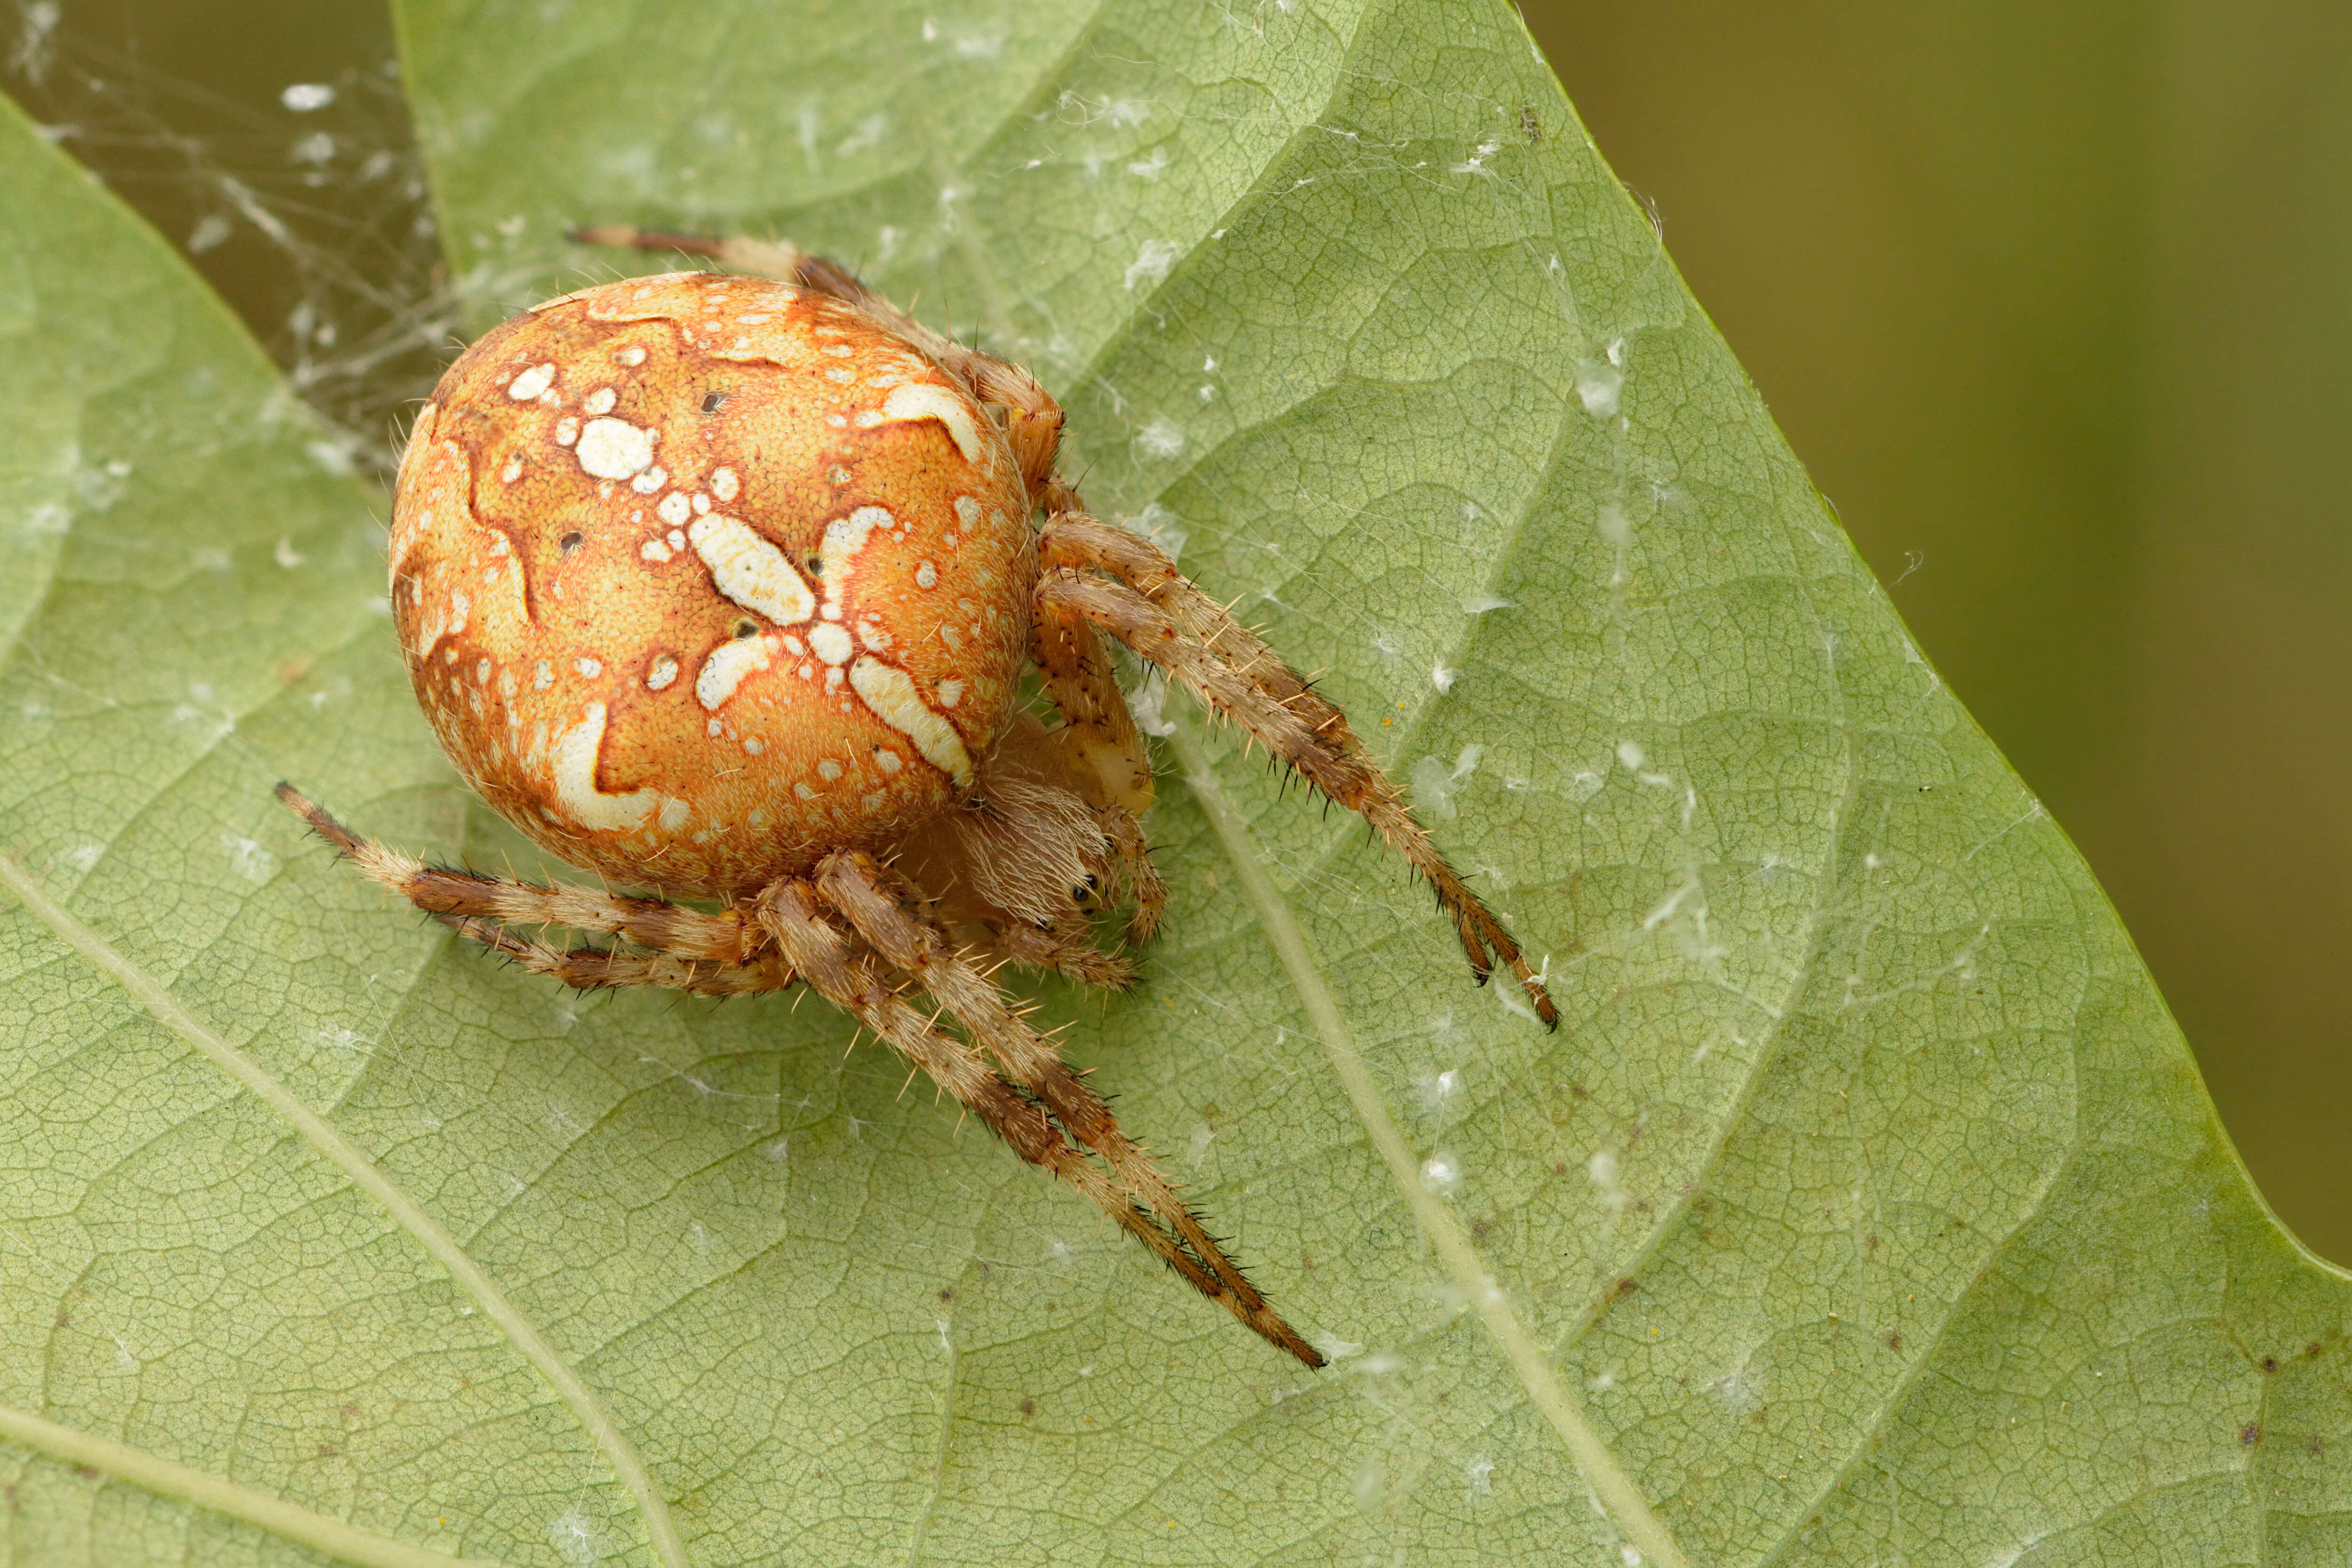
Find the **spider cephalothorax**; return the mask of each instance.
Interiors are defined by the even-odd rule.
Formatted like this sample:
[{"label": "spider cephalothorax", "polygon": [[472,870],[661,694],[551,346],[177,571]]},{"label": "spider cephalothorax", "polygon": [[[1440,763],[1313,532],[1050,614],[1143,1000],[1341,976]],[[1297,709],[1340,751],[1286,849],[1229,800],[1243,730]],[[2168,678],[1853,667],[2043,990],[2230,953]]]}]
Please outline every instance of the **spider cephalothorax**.
[{"label": "spider cephalothorax", "polygon": [[[552,300],[488,332],[453,364],[418,419],[400,468],[390,549],[394,613],[415,692],[457,769],[511,824],[561,858],[664,897],[633,898],[436,868],[355,836],[286,785],[280,795],[366,872],[475,941],[578,987],[649,984],[726,996],[806,985],[851,1013],[1035,1163],[1078,1188],[1212,1299],[1310,1366],[1322,1360],[1266,1303],[1095,1095],[989,978],[1003,960],[1118,987],[1133,970],[1093,942],[1094,917],[1124,902],[1129,936],[1149,936],[1164,900],[1137,820],[1153,798],[1150,763],[1097,634],[1108,631],[1372,826],[1432,883],[1482,982],[1496,962],[1509,968],[1547,1025],[1557,1013],[1507,932],[1444,861],[1338,710],[1141,539],[1096,521],[1054,469],[1062,411],[1026,372],[925,329],[831,264],[787,247],[599,231],[595,239],[698,250],[764,278],[695,271],[602,285]],[[1032,662],[1062,721],[1049,730],[1013,701]],[[620,939],[565,949],[524,932],[551,925]]]}]

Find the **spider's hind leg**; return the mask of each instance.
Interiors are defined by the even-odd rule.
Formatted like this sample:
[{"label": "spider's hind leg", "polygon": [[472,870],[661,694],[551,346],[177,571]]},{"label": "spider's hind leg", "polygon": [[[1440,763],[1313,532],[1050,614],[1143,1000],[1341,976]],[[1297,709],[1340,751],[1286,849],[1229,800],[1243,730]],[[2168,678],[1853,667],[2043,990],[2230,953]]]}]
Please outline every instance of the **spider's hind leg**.
[{"label": "spider's hind leg", "polygon": [[[713,915],[659,900],[624,897],[567,884],[541,885],[436,867],[355,833],[286,783],[276,790],[278,799],[367,877],[460,932],[525,965],[576,985],[661,984],[714,994],[777,989],[791,983],[790,972],[776,963],[758,926],[734,910]],[[566,951],[519,937],[504,929],[509,925],[571,928],[620,937],[651,952],[649,956],[587,948]],[[723,980],[712,976],[727,967],[742,971]]]},{"label": "spider's hind leg", "polygon": [[787,240],[758,240],[744,237],[710,237],[619,225],[593,225],[576,228],[567,237],[574,243],[588,246],[672,252],[708,258],[726,269],[816,289],[883,319],[898,330],[908,319],[879,293],[867,288],[845,267],[806,251]]}]

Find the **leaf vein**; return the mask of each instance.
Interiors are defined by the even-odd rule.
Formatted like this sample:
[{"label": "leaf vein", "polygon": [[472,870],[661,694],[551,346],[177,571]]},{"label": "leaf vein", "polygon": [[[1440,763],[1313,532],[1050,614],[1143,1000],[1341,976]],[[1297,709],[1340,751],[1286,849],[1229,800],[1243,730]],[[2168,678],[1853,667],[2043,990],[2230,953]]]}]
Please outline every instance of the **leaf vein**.
[{"label": "leaf vein", "polygon": [[1386,1110],[1302,931],[1246,837],[1246,829],[1188,726],[1180,723],[1168,742],[1184,769],[1185,779],[1233,866],[1318,1035],[1360,1122],[1445,1269],[1468,1296],[1534,1405],[1559,1435],[1584,1479],[1627,1537],[1651,1563],[1679,1565],[1686,1562],[1677,1544],[1517,1317],[1500,1284],[1485,1270],[1468,1237],[1443,1203],[1421,1188],[1411,1150]]},{"label": "leaf vein", "polygon": [[0,854],[0,881],[64,942],[141,1004],[150,1014],[279,1114],[320,1154],[390,1213],[476,1300],[573,1411],[636,1502],[657,1555],[669,1568],[686,1568],[688,1557],[667,1506],[631,1442],[590,1387],[447,1231],[327,1121],[187,1010],[157,981],[59,903],[12,858]]}]

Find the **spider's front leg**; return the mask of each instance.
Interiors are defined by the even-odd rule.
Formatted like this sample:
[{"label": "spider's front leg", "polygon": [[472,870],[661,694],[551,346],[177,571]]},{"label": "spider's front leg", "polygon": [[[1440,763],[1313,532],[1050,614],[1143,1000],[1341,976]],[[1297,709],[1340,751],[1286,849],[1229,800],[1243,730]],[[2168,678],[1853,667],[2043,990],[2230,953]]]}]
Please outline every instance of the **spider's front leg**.
[{"label": "spider's front leg", "polygon": [[1110,990],[1125,990],[1137,981],[1135,966],[1124,957],[1105,952],[1094,945],[1093,932],[1078,919],[1053,927],[1038,927],[1017,921],[984,921],[988,950],[999,958],[1035,971],[1058,974],[1078,984]]},{"label": "spider's front leg", "polygon": [[[837,852],[825,861],[819,885],[783,881],[765,889],[755,905],[757,916],[797,972],[824,996],[849,1012],[988,1123],[1017,1153],[1076,1187],[1195,1287],[1251,1329],[1313,1368],[1325,1361],[1273,1311],[1134,1147],[1110,1124],[1109,1112],[1043,1041],[1012,1015],[992,985],[947,952],[937,932],[919,922],[875,883],[870,861]],[[991,1070],[975,1047],[945,1035],[899,994],[824,913],[830,904],[897,969],[907,970],[1016,1075],[1034,1080],[1017,1088]],[[1066,1138],[1065,1130],[1118,1152],[1108,1171]],[[1201,1235],[1198,1244],[1166,1228],[1135,1200],[1140,1194],[1176,1228]]]},{"label": "spider's front leg", "polygon": [[[658,900],[626,898],[562,883],[544,886],[436,867],[355,833],[286,783],[275,790],[280,801],[366,876],[459,933],[526,967],[583,990],[646,984],[719,996],[783,990],[796,979],[757,926],[734,910],[715,916]],[[621,937],[648,952],[584,947],[566,949],[517,934],[509,924],[562,927]]]},{"label": "spider's front leg", "polygon": [[772,947],[746,963],[726,963],[676,956],[667,952],[639,952],[586,945],[566,948],[520,935],[498,922],[464,915],[435,914],[433,919],[519,965],[582,991],[640,986],[675,990],[713,997],[751,995],[786,990],[799,979]]},{"label": "spider's front leg", "polygon": [[965,959],[951,951],[942,932],[915,913],[907,896],[870,858],[857,852],[835,852],[820,867],[819,889],[868,943],[944,1006],[1016,1084],[1041,1100],[1062,1127],[1107,1163],[1125,1185],[1213,1273],[1223,1289],[1210,1293],[1256,1331],[1314,1366],[1321,1364],[1209,1235],[1147,1152],[1127,1137],[1108,1107],[1011,1007],[1003,992]]},{"label": "spider's front leg", "polygon": [[[1100,627],[1184,685],[1211,709],[1230,717],[1329,798],[1363,816],[1428,883],[1452,921],[1477,980],[1483,984],[1496,963],[1512,971],[1545,1026],[1557,1027],[1558,1009],[1508,931],[1447,862],[1412,815],[1395,784],[1356,739],[1342,712],[1187,579],[1155,545],[1080,512],[1063,512],[1048,522],[1040,538],[1045,574],[1038,591],[1038,617],[1081,621]],[[1076,500],[1065,487],[1055,486],[1056,499]]]},{"label": "spider's front leg", "polygon": [[1130,937],[1141,942],[1154,931],[1166,902],[1166,889],[1150,858],[1139,820],[1155,799],[1155,788],[1149,753],[1094,625],[1069,606],[1040,595],[1034,603],[1031,651],[1046,691],[1065,721],[1049,737],[1066,769],[1100,817],[1131,894]]}]

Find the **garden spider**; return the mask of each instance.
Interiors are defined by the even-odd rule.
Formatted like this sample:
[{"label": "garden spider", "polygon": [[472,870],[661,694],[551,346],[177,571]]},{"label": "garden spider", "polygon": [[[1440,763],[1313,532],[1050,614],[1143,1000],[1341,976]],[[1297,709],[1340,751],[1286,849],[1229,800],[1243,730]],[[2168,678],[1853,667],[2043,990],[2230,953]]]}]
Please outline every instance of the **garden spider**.
[{"label": "garden spider", "polygon": [[[714,241],[602,227],[583,241],[694,252],[733,269],[612,281],[551,300],[488,331],[451,366],[418,418],[401,463],[389,548],[394,617],[415,692],[459,773],[516,827],[558,858],[659,899],[441,869],[355,835],[286,784],[279,796],[366,874],[484,947],[578,988],[651,984],[720,997],[807,986],[855,1016],[1032,1162],[1079,1190],[1204,1294],[1310,1367],[1324,1361],[1265,1301],[1147,1154],[991,977],[1007,961],[1114,989],[1132,983],[1130,963],[1094,945],[1094,918],[1123,903],[1130,939],[1149,937],[1166,900],[1138,821],[1154,794],[1150,759],[1100,638],[1120,641],[1376,830],[1435,890],[1480,981],[1506,966],[1547,1026],[1558,1013],[1509,934],[1452,869],[1337,709],[1143,539],[1093,519],[1055,466],[1064,414],[1026,370],[931,331],[830,262],[781,243]],[[1051,730],[1015,702],[1032,663],[1063,722]],[[618,940],[565,947],[531,933],[552,926]]]}]

